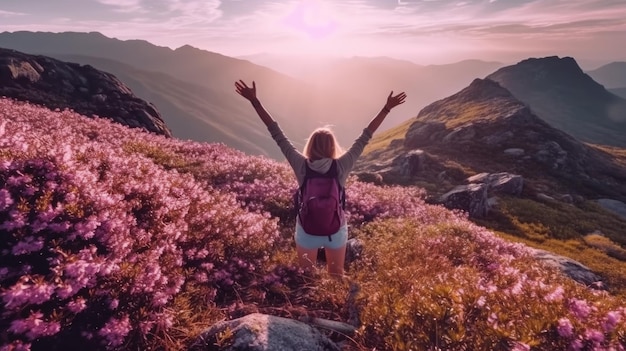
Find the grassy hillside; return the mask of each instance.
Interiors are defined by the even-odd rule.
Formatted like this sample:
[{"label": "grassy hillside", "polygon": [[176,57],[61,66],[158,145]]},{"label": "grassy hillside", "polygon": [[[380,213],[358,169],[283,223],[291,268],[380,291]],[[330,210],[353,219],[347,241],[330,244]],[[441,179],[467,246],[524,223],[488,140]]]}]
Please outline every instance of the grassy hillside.
[{"label": "grassy hillside", "polygon": [[[626,341],[626,312],[622,297],[590,290],[535,262],[525,246],[508,242],[454,212],[423,203],[424,191],[413,187],[379,187],[350,179],[347,192],[350,233],[364,242],[363,257],[352,264],[344,280],[329,279],[323,268],[305,272],[294,266],[293,225],[290,204],[295,181],[288,166],[262,157],[252,157],[219,144],[194,143],[159,137],[101,120],[88,119],[68,111],[53,111],[0,98],[0,256],[0,297],[5,305],[0,318],[0,342],[4,349],[59,350],[78,349],[103,350],[183,350],[203,329],[218,321],[257,311],[291,317],[310,315],[346,321],[355,305],[361,321],[358,331],[344,349],[410,350],[423,349],[468,350],[537,350],[617,348]],[[360,287],[354,306],[348,300],[350,285]]]},{"label": "grassy hillside", "polygon": [[[485,218],[474,221],[480,225],[490,229],[508,240],[524,243],[533,247],[550,251],[575,259],[605,277],[614,292],[626,297],[626,237],[623,232],[626,221],[601,207],[593,200],[607,196],[603,189],[587,189],[586,198],[573,204],[557,201],[541,201],[536,198],[538,193],[582,191],[582,184],[577,185],[570,182],[577,176],[550,174],[545,170],[528,165],[520,166],[510,162],[510,158],[499,157],[477,147],[456,148],[449,144],[421,146],[428,156],[429,164],[413,178],[398,183],[409,185],[418,185],[428,190],[428,198],[434,199],[462,183],[466,177],[483,172],[521,172],[524,176],[524,190],[521,197],[498,196],[498,201],[492,206],[490,214]],[[399,126],[376,135],[367,147],[359,168],[365,170],[368,165],[375,165],[398,156],[405,152],[402,145],[406,133],[415,119],[411,119]],[[466,102],[457,106],[452,103],[441,105],[451,111],[445,124],[454,127],[469,119],[473,121],[479,120],[471,117],[473,112],[479,111],[482,119],[498,114],[488,113],[491,109],[481,109],[482,105]],[[617,167],[626,167],[626,150],[619,148],[587,145],[607,156],[607,161]],[[442,179],[440,175],[442,171],[457,178],[452,180]],[[398,146],[390,144],[395,139],[400,139]],[[614,184],[611,188],[618,193],[619,186]],[[446,115],[444,110],[437,115]],[[503,106],[499,103],[491,106]]]}]

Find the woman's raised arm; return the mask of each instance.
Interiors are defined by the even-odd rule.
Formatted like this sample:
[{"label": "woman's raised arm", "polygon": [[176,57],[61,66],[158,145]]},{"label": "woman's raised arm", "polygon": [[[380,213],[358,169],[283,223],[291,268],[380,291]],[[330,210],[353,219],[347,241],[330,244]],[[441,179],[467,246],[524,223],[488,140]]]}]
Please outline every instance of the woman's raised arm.
[{"label": "woman's raised arm", "polygon": [[273,119],[267,110],[263,107],[259,100],[256,96],[256,85],[254,81],[252,83],[252,87],[248,87],[246,83],[242,80],[237,81],[239,82],[235,82],[236,92],[240,95],[250,101],[260,118],[264,123],[267,127],[268,126],[275,121]]},{"label": "woman's raised arm", "polygon": [[372,119],[367,127],[368,130],[373,134],[378,128],[382,123],[391,110],[395,107],[405,102],[406,97],[406,93],[402,92],[394,96],[392,90],[387,99],[386,103],[380,112]]}]

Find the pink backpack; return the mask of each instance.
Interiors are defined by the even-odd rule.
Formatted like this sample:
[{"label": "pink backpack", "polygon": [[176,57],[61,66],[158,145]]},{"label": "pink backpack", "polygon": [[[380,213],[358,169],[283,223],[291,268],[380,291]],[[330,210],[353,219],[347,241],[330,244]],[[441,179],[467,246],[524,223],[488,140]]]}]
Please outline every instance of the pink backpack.
[{"label": "pink backpack", "polygon": [[341,226],[344,222],[345,193],[337,178],[337,161],[333,160],[332,164],[328,172],[324,174],[318,173],[310,169],[307,162],[305,179],[302,185],[295,195],[295,205],[297,216],[304,231],[309,234],[319,236],[329,236],[338,232]]}]

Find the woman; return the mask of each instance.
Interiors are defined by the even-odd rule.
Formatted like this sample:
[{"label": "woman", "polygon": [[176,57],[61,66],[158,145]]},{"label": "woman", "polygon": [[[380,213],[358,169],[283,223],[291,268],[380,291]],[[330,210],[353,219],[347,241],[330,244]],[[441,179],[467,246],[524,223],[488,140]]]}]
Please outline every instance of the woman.
[{"label": "woman", "polygon": [[[276,122],[262,105],[256,95],[256,86],[254,80],[251,87],[241,80],[235,83],[236,92],[251,102],[257,113],[266,126],[294,171],[299,185],[302,186],[305,178],[307,164],[310,169],[318,173],[326,174],[335,160],[338,181],[341,187],[345,187],[346,179],[366,145],[392,108],[404,103],[406,96],[404,92],[394,96],[392,91],[387,98],[386,103],[382,109],[370,122],[347,152],[340,154],[340,148],[332,132],[325,128],[316,129],[310,136],[304,149],[304,154],[298,152],[284,134]],[[329,236],[315,236],[306,233],[297,220],[295,235],[294,235],[299,263],[304,268],[312,267],[316,263],[317,249],[324,247],[328,270],[331,275],[342,276],[348,235],[345,220],[338,232]]]}]

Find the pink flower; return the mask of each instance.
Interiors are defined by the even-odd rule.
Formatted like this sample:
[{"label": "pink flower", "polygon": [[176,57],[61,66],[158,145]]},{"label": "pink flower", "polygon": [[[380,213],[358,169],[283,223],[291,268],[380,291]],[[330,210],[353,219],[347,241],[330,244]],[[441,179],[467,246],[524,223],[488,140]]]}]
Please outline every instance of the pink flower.
[{"label": "pink flower", "polygon": [[32,312],[28,318],[24,319],[16,319],[12,321],[8,331],[18,335],[20,334],[25,335],[28,339],[33,340],[41,337],[54,335],[60,331],[60,323],[56,322],[46,322],[42,319],[44,315],[40,312]]},{"label": "pink flower", "polygon": [[80,297],[73,301],[70,301],[67,305],[68,310],[76,314],[82,311],[86,308],[86,302],[84,298]]},{"label": "pink flower", "polygon": [[112,347],[114,348],[122,345],[126,337],[130,331],[131,327],[128,315],[124,315],[123,317],[119,318],[112,318],[98,331],[98,335],[104,338],[108,347]]},{"label": "pink flower", "polygon": [[597,330],[593,329],[590,329],[585,332],[585,337],[596,344],[602,343],[603,342],[605,338],[603,333]]},{"label": "pink flower", "polygon": [[544,297],[544,299],[548,302],[557,302],[563,300],[564,290],[562,286],[557,286],[552,292]]},{"label": "pink flower", "polygon": [[609,333],[613,331],[617,325],[621,320],[621,316],[619,312],[615,311],[611,311],[609,312],[608,312],[606,317],[602,324],[603,328],[606,333]]},{"label": "pink flower", "polygon": [[591,311],[591,307],[588,305],[587,301],[583,300],[576,299],[572,299],[570,302],[570,310],[573,315],[577,318],[581,320],[585,320],[589,315]]},{"label": "pink flower", "polygon": [[12,197],[8,190],[4,189],[0,189],[0,210],[2,211],[10,207],[14,202]]},{"label": "pink flower", "polygon": [[573,327],[569,319],[568,319],[564,317],[564,318],[559,319],[557,329],[558,333],[561,337],[568,338],[572,337],[573,333]]}]

